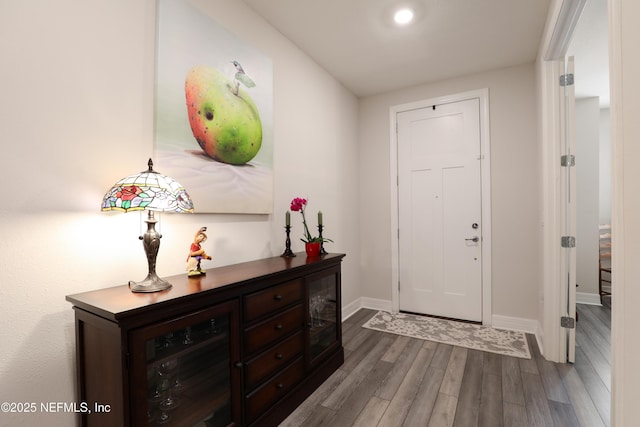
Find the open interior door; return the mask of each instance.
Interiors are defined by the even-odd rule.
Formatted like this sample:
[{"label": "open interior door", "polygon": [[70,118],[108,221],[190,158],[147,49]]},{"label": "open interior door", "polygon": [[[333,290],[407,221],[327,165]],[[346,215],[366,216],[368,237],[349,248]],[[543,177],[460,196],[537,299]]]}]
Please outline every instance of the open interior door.
[{"label": "open interior door", "polygon": [[575,239],[576,219],[576,180],[575,169],[576,161],[574,153],[576,152],[575,129],[575,96],[574,75],[574,64],[573,57],[569,57],[563,60],[564,66],[556,68],[561,71],[558,80],[559,84],[560,126],[561,156],[560,163],[561,171],[560,188],[562,203],[561,207],[563,218],[562,222],[561,251],[561,292],[560,301],[564,313],[561,318],[560,325],[564,342],[567,362],[575,362],[575,328],[576,306],[576,251],[574,246],[578,243]]}]

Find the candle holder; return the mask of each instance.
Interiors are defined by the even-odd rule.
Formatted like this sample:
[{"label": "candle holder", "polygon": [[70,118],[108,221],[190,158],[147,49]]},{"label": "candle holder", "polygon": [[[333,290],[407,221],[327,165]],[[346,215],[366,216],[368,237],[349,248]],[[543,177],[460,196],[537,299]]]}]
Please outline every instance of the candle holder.
[{"label": "candle holder", "polygon": [[285,228],[286,235],[286,239],[285,243],[286,247],[285,250],[281,256],[284,257],[296,257],[295,253],[292,252],[291,247],[290,233],[291,227],[290,225],[286,225]]},{"label": "candle holder", "polygon": [[316,227],[318,228],[319,236],[321,243],[320,251],[320,255],[324,255],[328,253],[327,252],[324,248],[324,241],[322,238],[322,234],[323,226],[324,225],[320,224]]}]

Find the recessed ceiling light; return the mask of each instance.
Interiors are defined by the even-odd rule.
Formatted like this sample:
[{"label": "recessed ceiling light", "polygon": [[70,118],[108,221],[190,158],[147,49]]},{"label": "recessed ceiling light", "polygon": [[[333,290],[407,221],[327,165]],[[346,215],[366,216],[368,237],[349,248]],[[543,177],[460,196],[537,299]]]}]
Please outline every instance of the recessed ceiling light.
[{"label": "recessed ceiling light", "polygon": [[401,9],[396,12],[394,16],[394,20],[397,24],[401,25],[405,25],[412,21],[414,16],[414,12],[410,9],[404,8],[406,9]]}]

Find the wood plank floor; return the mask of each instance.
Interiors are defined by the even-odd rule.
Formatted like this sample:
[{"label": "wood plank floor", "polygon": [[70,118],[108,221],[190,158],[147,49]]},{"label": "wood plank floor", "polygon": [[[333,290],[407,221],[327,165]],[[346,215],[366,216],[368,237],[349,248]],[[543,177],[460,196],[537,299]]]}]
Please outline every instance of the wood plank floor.
[{"label": "wood plank floor", "polygon": [[526,360],[369,330],[361,327],[376,311],[362,309],[343,323],[343,344],[345,348],[345,363],[282,423],[281,427],[346,426],[378,427],[387,426],[485,426],[489,427],[512,426],[522,427],[547,426],[565,427],[609,426],[610,412],[610,303],[602,307],[578,305],[579,316],[575,364],[558,364],[546,361],[541,355],[534,337],[527,335],[533,359]]}]

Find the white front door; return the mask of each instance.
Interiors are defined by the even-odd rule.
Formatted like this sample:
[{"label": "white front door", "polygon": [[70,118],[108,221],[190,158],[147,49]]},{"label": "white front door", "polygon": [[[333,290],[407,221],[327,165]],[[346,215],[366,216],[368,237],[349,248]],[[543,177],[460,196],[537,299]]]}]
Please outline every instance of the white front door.
[{"label": "white front door", "polygon": [[397,116],[398,147],[399,297],[399,310],[482,322],[482,236],[480,116],[479,99],[470,99],[431,107],[399,112]]}]

